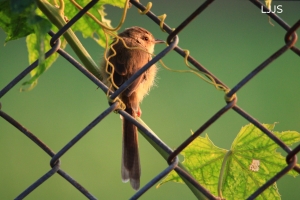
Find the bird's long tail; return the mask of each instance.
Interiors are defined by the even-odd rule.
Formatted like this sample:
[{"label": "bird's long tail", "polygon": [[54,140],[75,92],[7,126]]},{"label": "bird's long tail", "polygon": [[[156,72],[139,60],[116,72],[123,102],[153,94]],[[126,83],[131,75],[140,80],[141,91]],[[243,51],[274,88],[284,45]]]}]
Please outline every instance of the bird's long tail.
[{"label": "bird's long tail", "polygon": [[[140,176],[141,172],[140,168],[140,164],[138,148],[138,138],[137,127],[130,122],[124,118],[123,119],[123,131],[122,152],[122,160],[121,171],[122,181],[127,183],[130,179],[131,187],[132,185],[133,189],[138,190],[140,186]],[[130,107],[126,107],[125,111],[132,116],[135,117],[136,115],[135,111],[131,108]]]}]

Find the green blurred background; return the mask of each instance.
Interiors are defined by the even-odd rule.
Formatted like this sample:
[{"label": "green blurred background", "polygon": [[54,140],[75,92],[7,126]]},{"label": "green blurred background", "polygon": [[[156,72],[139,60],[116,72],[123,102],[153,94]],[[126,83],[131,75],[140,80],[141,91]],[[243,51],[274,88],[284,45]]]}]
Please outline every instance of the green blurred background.
[{"label": "green blurred background", "polygon": [[[285,31],[274,22],[275,26],[271,26],[266,15],[261,14],[259,9],[246,0],[217,0],[179,34],[179,46],[190,51],[192,56],[230,87],[235,86],[240,80],[277,50],[284,45]],[[36,88],[29,92],[19,92],[22,83],[30,78],[27,76],[1,99],[2,109],[32,132],[55,152],[59,150],[108,106],[107,100],[103,92],[69,63],[60,57],[48,71],[42,75]],[[190,135],[190,130],[196,130],[224,105],[224,94],[194,75],[169,72],[160,66],[157,85],[145,99],[141,106],[143,113],[142,118],[161,139],[172,148],[175,148]],[[63,169],[99,199],[127,199],[134,193],[129,184],[122,184],[120,176],[121,144],[121,120],[117,114],[111,114],[93,129],[61,158]],[[299,81],[300,69],[300,58],[294,53],[288,50],[238,92],[238,105],[262,123],[280,122],[276,126],[276,131],[293,130],[300,131]],[[0,199],[13,199],[49,170],[50,157],[15,128],[1,118],[0,123]],[[4,87],[28,65],[27,51],[24,38],[0,46],[0,89]],[[242,126],[249,123],[233,111],[229,111],[205,131],[217,146],[228,149]],[[56,174],[31,193],[26,199],[87,199],[59,175]],[[204,1],[181,1],[177,0],[169,1],[153,0],[152,10],[156,15],[167,14],[166,23],[173,28],[177,26]],[[141,184],[142,186],[167,167],[167,163],[144,138],[139,137],[142,171]],[[158,189],[154,187],[144,194],[140,199],[196,199],[184,184],[168,183]],[[167,34],[160,31],[159,27],[146,16],[139,15],[136,8],[132,7],[129,11],[124,27],[141,26],[152,32],[156,38],[167,39]],[[285,176],[277,182],[282,199],[293,199],[300,195],[299,178]],[[300,1],[275,1],[274,5],[283,5],[283,13],[278,15],[292,26],[300,17]],[[78,35],[81,41],[96,62],[100,63],[104,50],[91,39],[85,39]],[[184,59],[175,52],[171,52],[162,59],[168,67],[185,70]],[[114,26],[118,24],[122,11],[113,7],[107,7],[108,17]],[[0,43],[4,44],[5,34],[0,29]],[[156,54],[166,47],[160,44],[156,49]],[[76,58],[71,48],[67,47],[66,51]],[[148,1],[140,1],[145,5]],[[299,41],[296,45],[300,47]]]}]

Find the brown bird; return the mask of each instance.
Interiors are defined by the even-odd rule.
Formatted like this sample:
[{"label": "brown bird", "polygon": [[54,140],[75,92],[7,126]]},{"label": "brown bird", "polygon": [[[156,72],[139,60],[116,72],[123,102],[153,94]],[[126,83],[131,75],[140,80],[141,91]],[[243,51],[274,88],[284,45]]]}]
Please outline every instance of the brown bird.
[{"label": "brown bird", "polygon": [[[162,43],[162,40],[156,40],[150,32],[140,27],[132,27],[127,29],[118,35],[118,36],[122,38],[128,47],[137,47],[141,49],[130,49],[126,48],[120,39],[112,48],[116,51],[116,55],[110,58],[109,61],[114,67],[114,71],[109,64],[106,72],[106,62],[105,59],[101,66],[101,74],[103,78],[103,82],[113,90],[117,90],[113,86],[110,79],[108,79],[110,73],[114,72],[112,75],[114,83],[119,87],[149,61],[152,59],[152,54],[154,51],[154,47],[156,43]],[[138,146],[138,138],[137,127],[125,119],[123,117],[123,132],[122,151],[121,176],[123,182],[128,182],[129,180],[133,189],[138,190],[140,186],[140,177],[141,173]],[[153,65],[140,76],[119,96],[125,105],[126,107],[125,111],[135,118],[140,117],[141,113],[139,105],[145,95],[147,95],[150,89],[154,84],[157,69],[155,65]],[[114,53],[111,48],[106,56],[108,57]],[[113,43],[117,40],[115,39]]]}]

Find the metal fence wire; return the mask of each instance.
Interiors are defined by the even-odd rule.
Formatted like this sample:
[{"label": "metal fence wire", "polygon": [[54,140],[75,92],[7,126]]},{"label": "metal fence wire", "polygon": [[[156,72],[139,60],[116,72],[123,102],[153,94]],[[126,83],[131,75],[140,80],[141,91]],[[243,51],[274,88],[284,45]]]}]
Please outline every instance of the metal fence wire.
[{"label": "metal fence wire", "polygon": [[[178,165],[178,160],[177,155],[207,128],[224,114],[231,109],[254,125],[262,131],[282,148],[288,154],[286,157],[287,166],[269,180],[252,194],[248,199],[254,199],[275,182],[292,169],[300,173],[300,168],[296,165],[297,161],[297,154],[300,150],[300,144],[292,150],[282,141],[269,131],[259,122],[236,105],[237,100],[234,94],[261,71],[267,67],[270,63],[282,55],[286,51],[291,50],[300,57],[300,50],[294,46],[297,40],[296,30],[300,27],[300,18],[291,28],[273,12],[267,14],[286,31],[285,40],[286,44],[275,52],[231,89],[227,94],[227,104],[216,113],[178,147],[174,150],[171,149],[146,127],[137,121],[124,111],[118,110],[119,113],[126,119],[130,121],[134,124],[142,131],[155,143],[169,155],[168,160],[168,167],[151,180],[131,197],[131,199],[137,199],[172,170],[174,170],[192,184],[192,186],[203,194],[209,199],[218,199],[181,168]],[[89,192],[73,178],[60,168],[60,158],[82,138],[86,134],[103,119],[118,108],[118,102],[113,103],[69,142],[56,154],[44,143],[31,132],[29,131],[21,124],[8,114],[0,110],[0,116],[24,134],[50,156],[52,157],[50,164],[52,168],[20,194],[16,199],[22,199],[37,188],[44,182],[56,173],[65,179],[84,195],[89,199],[97,199],[94,195]],[[126,89],[125,85],[129,85],[142,73],[163,57],[169,52],[173,50],[183,57],[187,54],[177,45],[178,41],[177,34],[181,31],[195,18],[215,0],[207,0],[201,5],[173,31],[168,25],[163,24],[163,28],[169,35],[167,39],[168,46],[150,61],[128,81],[111,95],[111,99],[115,98]],[[52,48],[45,55],[46,59],[51,55],[56,52],[66,59],[106,93],[108,89],[106,86],[88,71],[66,52],[60,48],[60,38],[65,31],[69,28],[92,7],[99,1],[93,0],[88,4],[73,18],[61,29],[55,35],[53,32],[49,33],[52,37],[51,44]],[[38,61],[35,61],[16,77],[6,86],[0,92],[0,99],[14,86],[33,69],[38,66]],[[214,79],[216,83],[221,85],[225,88],[229,88],[224,83],[206,69],[192,57],[188,55],[188,61],[199,70],[208,74]],[[161,20],[149,10],[146,15],[159,25]],[[260,10],[262,5],[266,13],[268,9],[258,1],[254,0],[248,2],[253,4]],[[131,0],[130,3],[142,11],[146,9],[141,3]]]}]

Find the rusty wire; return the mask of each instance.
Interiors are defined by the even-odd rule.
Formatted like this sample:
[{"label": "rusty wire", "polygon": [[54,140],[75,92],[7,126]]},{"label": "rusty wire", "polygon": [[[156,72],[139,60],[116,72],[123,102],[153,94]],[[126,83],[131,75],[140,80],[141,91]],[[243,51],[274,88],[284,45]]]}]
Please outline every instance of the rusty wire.
[{"label": "rusty wire", "polygon": [[[284,39],[286,44],[280,48],[245,77],[225,95],[229,98],[234,97],[229,101],[193,134],[174,150],[170,148],[153,133],[137,121],[125,111],[117,110],[122,116],[134,124],[169,155],[168,160],[168,166],[160,173],[139,190],[131,199],[137,199],[173,169],[209,199],[217,199],[213,195],[200,184],[190,175],[178,165],[178,154],[205,130],[225,113],[231,109],[254,125],[262,131],[282,148],[287,153],[286,160],[288,165],[269,180],[251,195],[248,199],[254,199],[281,177],[293,169],[300,174],[300,168],[296,166],[297,160],[296,154],[300,152],[300,144],[292,150],[287,145],[268,130],[258,121],[243,110],[237,104],[237,98],[233,95],[261,71],[266,68],[269,64],[290,49],[296,54],[300,56],[300,50],[294,46],[297,40],[296,30],[300,27],[300,20],[291,27],[288,25],[274,13],[267,13],[270,17],[284,29],[287,31]],[[59,151],[55,154],[51,149],[32,133],[6,113],[1,110],[1,103],[0,106],[0,116],[19,130],[43,150],[52,158],[50,164],[52,168],[20,194],[16,199],[22,199],[38,187],[50,177],[56,173],[59,174],[89,199],[97,199],[69,175],[60,168],[60,158],[96,125],[103,119],[118,108],[118,102],[113,103],[89,124]],[[167,41],[169,45],[121,86],[118,90],[111,94],[111,99],[115,99],[121,93],[139,76],[155,63],[172,50],[176,51],[182,58],[186,56],[185,52],[178,46],[178,39],[177,34],[182,30],[215,0],[207,0],[201,5],[185,20],[173,31],[167,24],[163,24],[163,29],[169,34]],[[56,34],[49,32],[52,38],[51,43],[52,48],[45,54],[45,60],[56,51],[107,94],[108,88],[66,52],[60,48],[60,38],[65,31],[69,28],[95,4],[99,0],[93,0],[87,5],[61,29]],[[0,91],[0,99],[25,76],[33,69],[38,66],[38,61],[35,62],[29,66]],[[214,75],[205,68],[191,56],[186,59],[199,70],[209,75],[219,84],[228,89],[226,85]],[[153,13],[150,11],[145,14],[159,25],[161,20]],[[142,11],[146,9],[141,3],[131,0],[132,4]],[[256,0],[250,0],[254,5],[267,11],[268,9]]]}]

